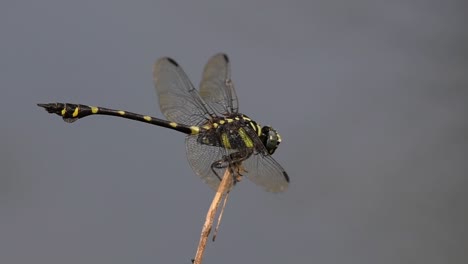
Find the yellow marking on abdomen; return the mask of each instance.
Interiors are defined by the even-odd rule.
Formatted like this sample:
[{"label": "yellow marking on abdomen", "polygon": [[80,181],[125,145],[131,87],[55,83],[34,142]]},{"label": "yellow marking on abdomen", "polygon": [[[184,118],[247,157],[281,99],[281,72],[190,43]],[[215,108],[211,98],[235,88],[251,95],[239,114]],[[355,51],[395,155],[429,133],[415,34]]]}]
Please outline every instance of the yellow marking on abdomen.
[{"label": "yellow marking on abdomen", "polygon": [[248,136],[246,132],[243,128],[239,128],[238,132],[239,134],[239,135],[244,142],[246,146],[246,147],[251,148],[253,147],[253,143],[252,139]]},{"label": "yellow marking on abdomen", "polygon": [[251,119],[245,116],[242,116],[243,119],[247,121],[253,121]]},{"label": "yellow marking on abdomen", "polygon": [[[177,123],[173,122],[170,122],[169,125],[174,128],[178,127],[177,126]],[[191,127],[191,129],[192,129],[192,128]]]},{"label": "yellow marking on abdomen", "polygon": [[231,123],[235,121],[232,119],[228,119],[230,118],[226,119],[228,123]]},{"label": "yellow marking on abdomen", "polygon": [[216,128],[219,126],[217,123],[213,123],[213,127]]},{"label": "yellow marking on abdomen", "polygon": [[79,113],[79,107],[76,107],[72,115],[73,117],[77,117]]},{"label": "yellow marking on abdomen", "polygon": [[61,112],[61,114],[63,117],[66,113],[66,108],[63,108]]},{"label": "yellow marking on abdomen", "polygon": [[235,117],[235,120],[240,120],[239,117]]},{"label": "yellow marking on abdomen", "polygon": [[204,128],[202,129],[208,130],[212,127],[208,125],[205,125],[201,127]]},{"label": "yellow marking on abdomen", "polygon": [[218,122],[222,125],[225,124],[225,120],[221,120]]},{"label": "yellow marking on abdomen", "polygon": [[149,122],[153,119],[149,116],[143,116],[143,119]]},{"label": "yellow marking on abdomen", "polygon": [[192,136],[194,134],[198,134],[200,132],[200,128],[196,126],[191,126],[190,128]]},{"label": "yellow marking on abdomen", "polygon": [[124,114],[125,116],[125,111],[119,110],[121,111],[118,111],[119,114],[123,116]]},{"label": "yellow marking on abdomen", "polygon": [[91,106],[90,109],[91,107],[91,112],[94,114],[98,113],[99,109],[98,107]]}]

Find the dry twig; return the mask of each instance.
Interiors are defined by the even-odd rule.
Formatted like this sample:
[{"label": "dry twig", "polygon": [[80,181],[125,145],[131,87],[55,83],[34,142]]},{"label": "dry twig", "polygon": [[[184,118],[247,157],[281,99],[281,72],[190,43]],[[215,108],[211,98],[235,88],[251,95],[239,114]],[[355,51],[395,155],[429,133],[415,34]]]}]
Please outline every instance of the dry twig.
[{"label": "dry twig", "polygon": [[216,192],[212,202],[208,210],[204,224],[202,230],[199,243],[195,257],[196,258],[191,261],[195,264],[201,264],[203,255],[213,223],[214,218],[222,198],[231,188],[233,181],[232,176],[228,168],[225,172],[221,182]]},{"label": "dry twig", "polygon": [[221,209],[221,211],[218,217],[217,223],[212,239],[213,243],[215,241],[219,228],[222,218],[223,214],[227,201],[229,197],[229,190],[225,195],[224,197],[223,206]]}]

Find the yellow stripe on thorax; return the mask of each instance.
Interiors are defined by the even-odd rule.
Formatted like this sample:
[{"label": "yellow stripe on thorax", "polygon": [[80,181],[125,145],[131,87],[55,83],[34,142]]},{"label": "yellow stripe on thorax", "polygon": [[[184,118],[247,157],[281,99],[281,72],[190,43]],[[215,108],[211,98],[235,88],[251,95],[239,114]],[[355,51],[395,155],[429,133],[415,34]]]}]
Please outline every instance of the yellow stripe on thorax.
[{"label": "yellow stripe on thorax", "polygon": [[223,133],[221,137],[222,143],[222,144],[225,148],[230,149],[231,147],[229,140],[229,138],[227,134],[225,133]]},{"label": "yellow stripe on thorax", "polygon": [[239,135],[244,142],[246,146],[246,147],[251,148],[253,148],[253,143],[252,139],[248,136],[246,132],[243,128],[239,128],[238,132],[239,134]]},{"label": "yellow stripe on thorax", "polygon": [[249,121],[249,124],[252,128],[255,132],[256,131],[258,136],[261,136],[261,128],[259,124],[258,126],[258,124],[251,121],[250,123]]},{"label": "yellow stripe on thorax", "polygon": [[242,116],[242,120],[243,119],[247,121],[253,121],[251,119],[245,116]]}]

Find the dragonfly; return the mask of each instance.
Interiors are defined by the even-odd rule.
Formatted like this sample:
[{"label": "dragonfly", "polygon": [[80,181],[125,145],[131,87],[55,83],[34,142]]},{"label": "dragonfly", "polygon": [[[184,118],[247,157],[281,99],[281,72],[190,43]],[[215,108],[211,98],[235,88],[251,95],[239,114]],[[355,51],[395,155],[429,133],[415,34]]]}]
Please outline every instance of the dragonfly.
[{"label": "dragonfly", "polygon": [[205,66],[198,91],[193,85],[182,68],[174,59],[167,57],[160,58],[155,63],[153,69],[153,76],[154,84],[159,100],[160,110],[167,120],[122,110],[72,103],[57,103],[37,104],[48,112],[62,117],[65,122],[71,123],[88,116],[97,115],[113,116],[142,122],[174,130],[185,134],[186,155],[193,171],[207,184],[213,189],[217,190],[226,168],[232,172],[234,184],[240,181],[244,176],[265,190],[271,192],[282,192],[286,190],[290,181],[289,176],[283,168],[272,156],[281,142],[281,135],[270,126],[262,126],[248,116],[238,112],[238,100],[231,76],[231,68],[230,61],[227,55],[222,52],[211,57]]}]

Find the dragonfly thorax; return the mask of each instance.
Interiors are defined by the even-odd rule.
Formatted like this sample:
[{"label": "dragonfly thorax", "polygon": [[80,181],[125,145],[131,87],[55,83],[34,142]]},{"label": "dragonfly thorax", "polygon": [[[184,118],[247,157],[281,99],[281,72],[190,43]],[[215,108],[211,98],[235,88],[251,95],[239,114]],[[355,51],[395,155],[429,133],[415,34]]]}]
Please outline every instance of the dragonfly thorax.
[{"label": "dragonfly thorax", "polygon": [[[202,144],[207,145],[221,147],[233,150],[235,149],[240,150],[247,148],[255,148],[255,143],[257,141],[253,138],[260,136],[261,127],[254,121],[253,121],[248,117],[244,115],[235,113],[231,115],[215,117],[200,126],[200,133],[197,141]],[[257,144],[261,144],[259,140]]]}]

